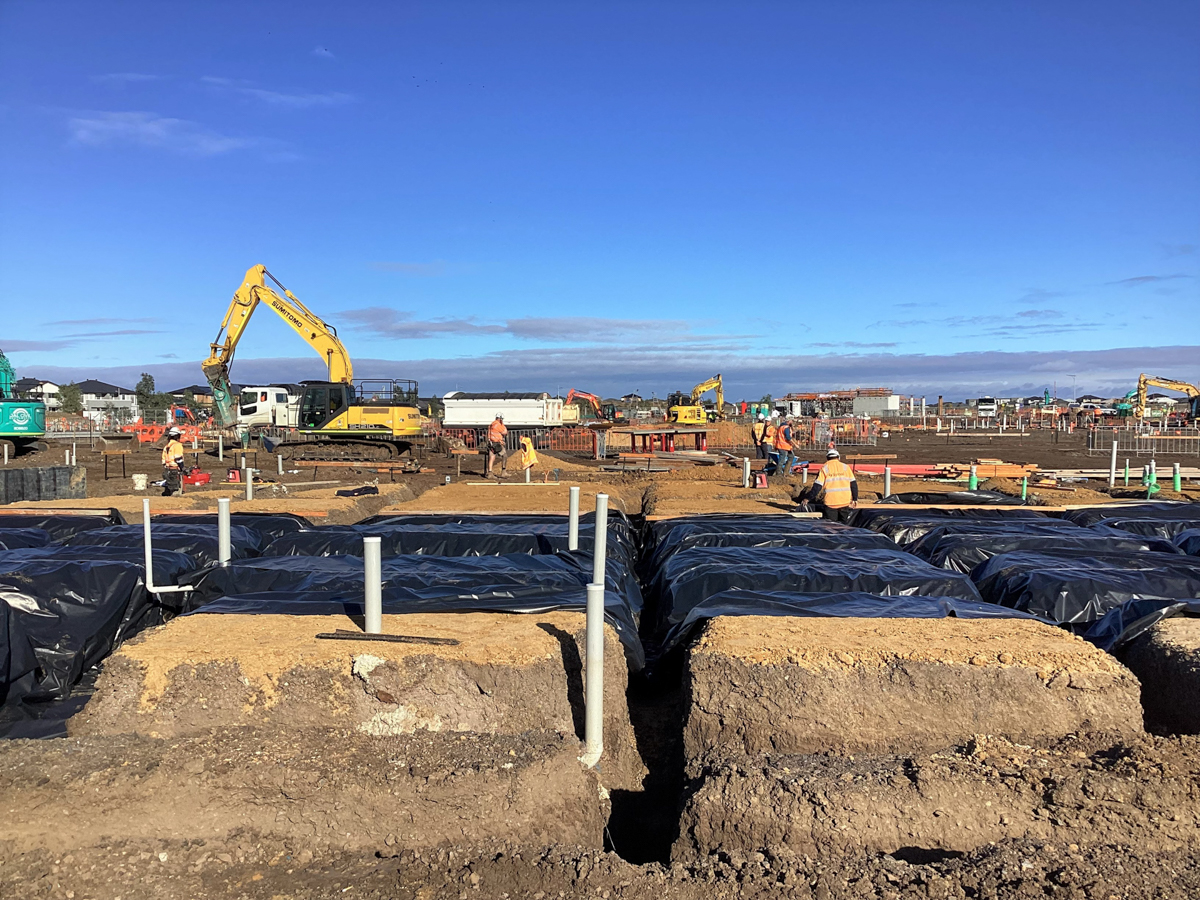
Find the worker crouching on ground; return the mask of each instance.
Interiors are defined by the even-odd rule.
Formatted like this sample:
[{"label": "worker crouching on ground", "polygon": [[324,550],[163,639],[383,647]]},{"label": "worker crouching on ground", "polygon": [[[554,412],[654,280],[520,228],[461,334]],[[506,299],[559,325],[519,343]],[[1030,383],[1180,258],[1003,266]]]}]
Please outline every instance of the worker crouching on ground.
[{"label": "worker crouching on ground", "polygon": [[508,430],[504,424],[502,415],[498,415],[488,427],[487,436],[487,462],[485,475],[489,477],[493,475],[494,464],[498,456],[501,464],[501,475],[505,476],[507,472],[507,460],[506,437]]},{"label": "worker crouching on ground", "polygon": [[840,460],[840,452],[835,448],[830,448],[827,453],[827,463],[822,467],[814,484],[809,493],[810,497],[817,498],[823,518],[849,524],[858,499],[858,486],[853,470]]},{"label": "worker crouching on ground", "polygon": [[787,420],[783,420],[776,429],[774,436],[774,447],[779,456],[775,469],[775,474],[786,478],[790,473],[792,464],[795,460],[792,441],[792,430],[790,424]]},{"label": "worker crouching on ground", "polygon": [[751,427],[752,440],[756,451],[756,457],[759,459],[767,459],[768,455],[767,453],[766,434],[768,427],[765,415],[760,413]]},{"label": "worker crouching on ground", "polygon": [[184,449],[180,439],[181,432],[176,428],[172,427],[168,432],[167,443],[162,452],[162,462],[164,478],[164,487],[163,496],[177,496],[182,494],[182,479],[184,460]]}]

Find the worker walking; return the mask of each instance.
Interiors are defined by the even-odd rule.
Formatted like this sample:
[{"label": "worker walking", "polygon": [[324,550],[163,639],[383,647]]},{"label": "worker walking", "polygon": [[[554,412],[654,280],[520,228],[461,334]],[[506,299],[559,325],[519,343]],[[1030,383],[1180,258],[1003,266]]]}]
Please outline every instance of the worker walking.
[{"label": "worker walking", "polygon": [[768,426],[764,415],[760,413],[751,428],[752,439],[756,452],[756,458],[761,459],[767,459],[766,438],[766,434]]},{"label": "worker walking", "polygon": [[177,496],[182,494],[182,479],[185,456],[183,446],[180,440],[181,433],[177,427],[171,427],[168,432],[167,442],[161,456],[164,478],[164,487],[163,496]]},{"label": "worker walking", "polygon": [[773,445],[779,455],[775,470],[775,474],[785,477],[790,474],[791,466],[795,459],[793,451],[791,424],[788,420],[783,420],[775,431]]},{"label": "worker walking", "polygon": [[503,422],[503,416],[498,414],[488,428],[487,435],[487,460],[485,476],[492,477],[495,460],[499,458],[502,468],[501,475],[505,476],[507,472],[507,458],[506,437],[508,430]]},{"label": "worker walking", "polygon": [[827,462],[822,468],[812,489],[812,496],[816,497],[820,494],[819,503],[823,518],[849,524],[853,510],[857,507],[858,487],[853,470],[840,459],[839,450],[831,447],[827,453]]}]

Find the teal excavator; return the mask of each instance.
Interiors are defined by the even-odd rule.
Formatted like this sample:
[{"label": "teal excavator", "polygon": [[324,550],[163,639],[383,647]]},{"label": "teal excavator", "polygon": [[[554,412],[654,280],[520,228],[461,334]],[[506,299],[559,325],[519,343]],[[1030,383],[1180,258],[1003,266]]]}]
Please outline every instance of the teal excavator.
[{"label": "teal excavator", "polygon": [[0,445],[7,445],[10,454],[38,444],[45,435],[46,411],[44,402],[20,397],[16,390],[16,379],[14,370],[5,354],[0,349]]}]

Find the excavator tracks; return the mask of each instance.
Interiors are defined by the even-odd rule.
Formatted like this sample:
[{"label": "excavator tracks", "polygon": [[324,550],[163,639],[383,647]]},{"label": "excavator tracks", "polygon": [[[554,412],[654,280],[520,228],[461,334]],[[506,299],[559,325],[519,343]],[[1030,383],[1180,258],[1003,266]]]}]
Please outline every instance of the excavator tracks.
[{"label": "excavator tracks", "polygon": [[274,452],[281,454],[286,461],[305,462],[385,462],[407,455],[411,456],[417,446],[412,442],[400,440],[360,440],[335,438],[326,440],[296,441],[284,442],[276,445]]}]

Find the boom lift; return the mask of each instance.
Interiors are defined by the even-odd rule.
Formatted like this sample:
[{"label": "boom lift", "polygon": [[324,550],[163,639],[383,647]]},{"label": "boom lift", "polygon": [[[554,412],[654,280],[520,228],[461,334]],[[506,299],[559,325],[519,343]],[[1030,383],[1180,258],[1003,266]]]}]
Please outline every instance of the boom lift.
[{"label": "boom lift", "polygon": [[1152,386],[1180,392],[1185,394],[1190,400],[1190,407],[1189,420],[1195,422],[1200,416],[1200,387],[1192,384],[1176,380],[1148,375],[1143,372],[1139,377],[1136,395],[1133,406],[1133,415],[1140,419],[1145,417],[1147,410],[1147,389]]},{"label": "boom lift", "polygon": [[[298,428],[301,438],[278,443],[278,451],[292,459],[386,459],[411,450],[421,437],[421,420],[417,405],[417,382],[405,380],[354,380],[352,362],[335,329],[310,311],[260,264],[249,269],[233,297],[207,360],[201,365],[213,392],[214,414],[218,424],[226,428],[236,423],[237,401],[230,386],[229,370],[238,344],[259,302],[265,302],[327,362],[329,381],[304,381]],[[265,282],[268,277],[283,293],[282,297]]]},{"label": "boom lift", "polygon": [[[724,418],[724,398],[722,376],[718,374],[713,377],[696,385],[689,395],[682,392],[671,393],[668,397],[668,422],[680,424],[702,424]],[[715,404],[713,409],[706,410],[700,402],[702,395],[711,389],[715,392]]]}]

